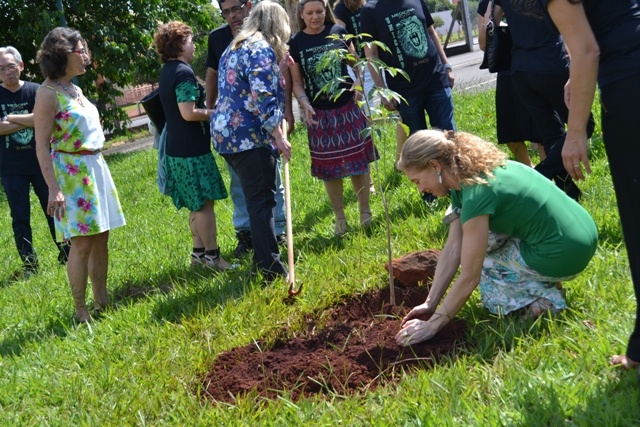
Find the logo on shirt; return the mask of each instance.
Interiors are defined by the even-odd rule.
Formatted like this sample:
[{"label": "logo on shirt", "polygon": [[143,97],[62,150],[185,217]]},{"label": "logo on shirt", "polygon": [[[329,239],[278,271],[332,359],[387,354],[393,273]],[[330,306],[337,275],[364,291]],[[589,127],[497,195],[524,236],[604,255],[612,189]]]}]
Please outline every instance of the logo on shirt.
[{"label": "logo on shirt", "polygon": [[414,15],[401,20],[396,25],[396,29],[397,39],[401,49],[408,56],[415,58],[422,58],[426,57],[428,49],[428,44],[423,25],[417,17]]}]

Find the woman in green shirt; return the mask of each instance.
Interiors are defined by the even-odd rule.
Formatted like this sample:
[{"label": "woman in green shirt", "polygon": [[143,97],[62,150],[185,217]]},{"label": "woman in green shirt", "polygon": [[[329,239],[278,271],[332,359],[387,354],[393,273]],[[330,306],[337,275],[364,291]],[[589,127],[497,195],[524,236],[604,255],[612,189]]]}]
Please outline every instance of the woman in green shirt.
[{"label": "woman in green shirt", "polygon": [[[562,281],[571,280],[584,270],[595,252],[598,236],[594,221],[579,204],[567,196],[550,181],[533,169],[507,159],[506,154],[490,143],[468,133],[443,132],[438,130],[425,130],[414,133],[406,142],[397,166],[418,188],[421,193],[428,192],[438,196],[451,195],[452,206],[444,219],[450,228],[447,240],[438,262],[431,289],[425,303],[414,308],[403,320],[403,327],[395,338],[400,345],[409,345],[430,339],[457,314],[478,284],[483,304],[494,314],[503,315],[520,309],[528,317],[536,317],[546,311],[556,312],[567,307],[560,285]],[[426,321],[417,319],[426,315],[433,315]],[[453,282],[459,266],[461,272]]]}]

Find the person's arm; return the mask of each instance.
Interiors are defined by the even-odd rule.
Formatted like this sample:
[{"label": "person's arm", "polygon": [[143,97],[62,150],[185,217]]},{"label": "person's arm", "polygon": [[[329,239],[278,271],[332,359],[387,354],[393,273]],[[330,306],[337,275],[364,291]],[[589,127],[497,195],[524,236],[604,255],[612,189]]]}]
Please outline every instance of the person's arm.
[{"label": "person's arm", "polygon": [[[379,59],[378,47],[372,44],[364,46],[364,53],[367,60],[367,64],[374,84],[377,88],[384,89],[386,88],[386,84],[382,76],[378,71],[378,67],[374,66],[374,62]],[[395,111],[398,107],[397,101],[393,99],[388,99],[381,95],[381,102],[388,111]]]},{"label": "person's arm", "polygon": [[34,117],[32,112],[28,114],[10,114],[6,116],[7,121],[11,123],[19,125],[22,127],[34,127]]},{"label": "person's arm", "polygon": [[[485,51],[486,45],[486,24],[489,20],[485,16],[478,14],[478,28],[479,26],[478,33],[478,43],[480,50]],[[491,12],[486,12],[489,13]]]},{"label": "person's arm", "polygon": [[489,215],[482,215],[469,220],[462,225],[462,233],[461,266],[460,273],[442,302],[428,321],[423,321],[416,319],[406,322],[396,336],[396,340],[399,345],[409,345],[425,341],[431,338],[455,317],[479,283],[487,248]]},{"label": "person's arm", "polygon": [[205,80],[206,96],[206,107],[209,109],[213,109],[217,100],[218,94],[218,71],[212,68],[207,67]]},{"label": "person's arm", "polygon": [[313,117],[315,112],[311,104],[311,102],[304,89],[304,85],[302,73],[299,63],[292,63],[289,67],[292,79],[292,91],[298,102],[299,107],[303,109],[305,121],[312,124],[317,124]]},{"label": "person's arm", "polygon": [[599,62],[599,47],[588,21],[582,3],[573,4],[567,1],[550,0],[547,9],[554,23],[563,37],[566,46],[571,55],[569,88],[567,97],[569,101],[569,115],[567,127],[567,133],[562,153],[564,167],[573,179],[585,179],[580,165],[582,162],[586,173],[592,173],[588,158],[587,139],[587,126],[595,93]]},{"label": "person's arm", "polygon": [[460,266],[462,239],[462,226],[459,218],[455,218],[449,225],[449,231],[448,236],[437,263],[431,287],[428,295],[424,303],[413,308],[403,319],[403,324],[410,320],[435,312],[437,306],[440,302],[444,294],[449,287]]},{"label": "person's arm", "polygon": [[51,152],[50,143],[56,115],[58,108],[58,103],[56,94],[53,90],[46,88],[40,88],[37,95],[33,112],[34,116],[34,129],[36,145],[36,153],[40,167],[42,173],[49,190],[47,213],[58,218],[64,216],[64,208],[65,199],[55,178],[51,156]]},{"label": "person's arm", "polygon": [[434,44],[442,62],[445,67],[448,79],[451,87],[455,86],[454,85],[455,79],[452,68],[448,61],[448,59],[441,44],[438,36],[435,30],[432,25],[428,27],[428,35],[432,40]]},{"label": "person's arm", "polygon": [[285,120],[287,124],[286,132],[287,136],[290,136],[294,130],[295,126],[295,121],[292,102],[293,83],[289,66],[284,73],[285,83]]},{"label": "person's arm", "polygon": [[182,102],[178,103],[179,110],[182,118],[186,121],[208,121],[215,110],[211,109],[207,109],[197,108],[194,101],[190,101],[188,102]]},{"label": "person's arm", "polygon": [[0,117],[0,135],[7,135],[15,132],[25,128],[25,126],[9,121],[7,115],[7,120],[3,120],[5,119],[4,117]]}]

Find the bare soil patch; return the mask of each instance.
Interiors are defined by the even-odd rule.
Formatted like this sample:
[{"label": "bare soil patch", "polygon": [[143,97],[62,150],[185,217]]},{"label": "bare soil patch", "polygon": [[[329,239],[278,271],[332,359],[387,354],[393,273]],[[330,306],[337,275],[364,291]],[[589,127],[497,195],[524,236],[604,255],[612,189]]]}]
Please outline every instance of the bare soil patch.
[{"label": "bare soil patch", "polygon": [[451,322],[434,338],[424,343],[404,348],[397,345],[394,338],[400,327],[402,317],[414,306],[423,303],[428,293],[428,287],[396,288],[396,307],[389,304],[389,288],[351,297],[326,310],[319,316],[306,318],[306,330],[293,338],[277,340],[271,348],[266,348],[266,343],[260,342],[233,349],[220,355],[202,382],[205,398],[218,402],[234,403],[236,396],[254,392],[258,397],[273,399],[287,390],[293,399],[318,394],[337,394],[346,396],[372,389],[381,384],[393,382],[399,369],[430,369],[445,356],[454,357],[464,345],[466,333],[466,322],[456,319]]}]

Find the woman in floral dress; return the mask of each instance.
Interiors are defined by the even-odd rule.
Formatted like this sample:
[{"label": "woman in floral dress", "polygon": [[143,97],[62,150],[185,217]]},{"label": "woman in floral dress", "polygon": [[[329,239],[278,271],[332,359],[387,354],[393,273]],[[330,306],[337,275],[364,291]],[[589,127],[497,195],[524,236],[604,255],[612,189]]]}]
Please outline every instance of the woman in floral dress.
[{"label": "woman in floral dress", "polygon": [[83,74],[90,60],[84,40],[77,30],[59,27],[51,31],[42,42],[37,58],[45,80],[38,90],[34,110],[34,125],[38,160],[49,189],[47,212],[54,217],[57,231],[72,243],[67,269],[75,306],[75,315],[78,322],[86,322],[92,319],[85,302],[88,278],[91,279],[94,301],[94,310],[99,311],[105,308],[108,303],[106,284],[108,264],[108,242],[109,230],[122,226],[125,222],[117,192],[108,167],[100,151],[104,143],[104,136],[97,109],[71,81],[75,76]]},{"label": "woman in floral dress", "polygon": [[290,34],[288,15],[278,3],[264,1],[255,6],[243,26],[221,58],[218,77],[219,96],[215,113],[211,116],[211,130],[214,146],[238,175],[245,198],[250,220],[250,226],[253,239],[254,263],[267,282],[287,275],[287,269],[281,261],[274,226],[276,163],[279,152],[288,160],[291,154],[291,147],[281,126],[284,118],[284,104],[285,88],[282,72],[288,64],[288,59],[286,42]]}]

